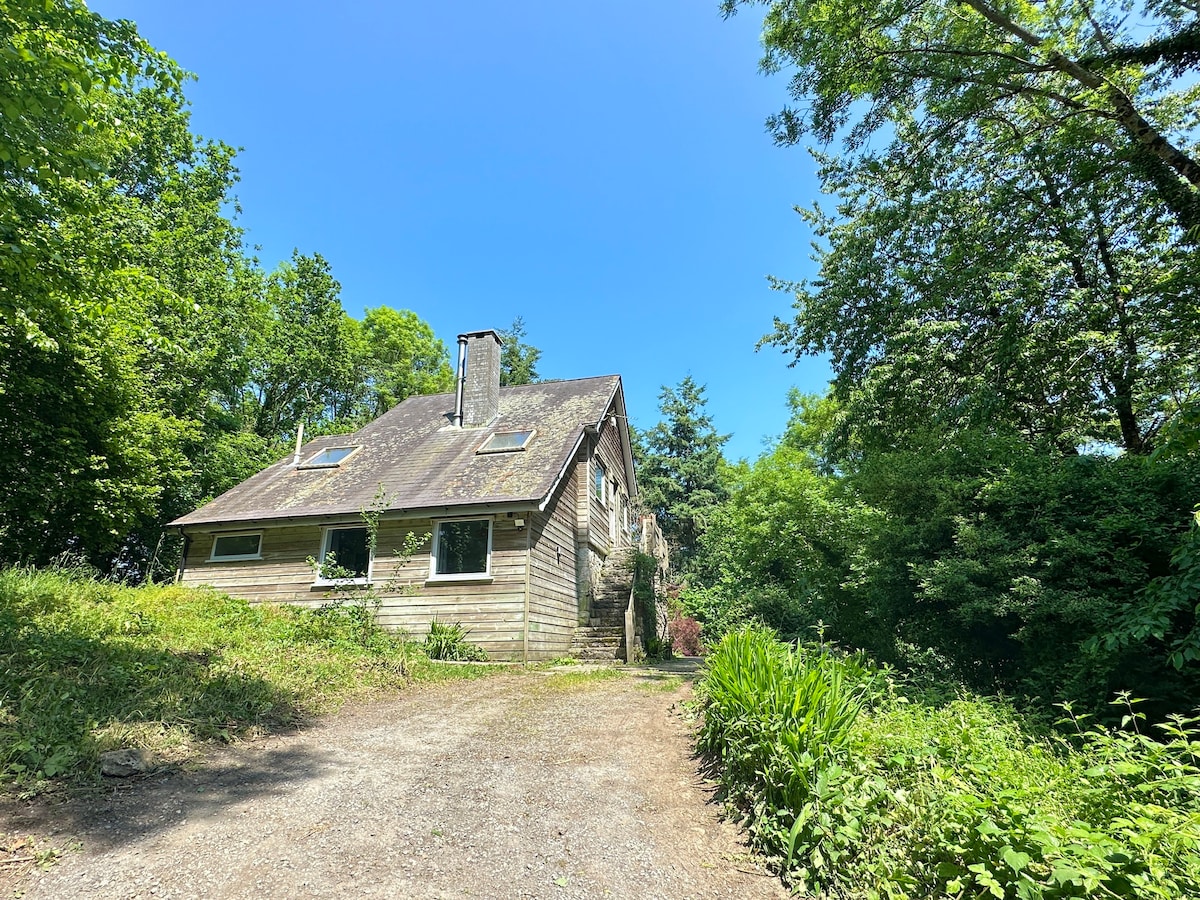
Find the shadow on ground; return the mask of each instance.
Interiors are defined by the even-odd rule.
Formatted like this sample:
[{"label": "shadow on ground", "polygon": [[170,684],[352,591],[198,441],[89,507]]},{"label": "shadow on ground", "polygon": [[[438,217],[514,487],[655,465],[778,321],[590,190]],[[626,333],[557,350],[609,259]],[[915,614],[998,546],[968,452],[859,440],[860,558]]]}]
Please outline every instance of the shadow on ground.
[{"label": "shadow on ground", "polygon": [[629,667],[630,672],[641,679],[658,681],[677,678],[691,682],[697,679],[703,667],[703,660],[699,657],[678,657],[668,660],[650,662]]},{"label": "shadow on ground", "polygon": [[331,755],[314,748],[293,746],[259,750],[242,747],[220,752],[198,770],[172,769],[130,779],[108,779],[96,790],[66,798],[41,798],[28,802],[11,799],[0,802],[0,833],[38,835],[54,846],[80,841],[94,850],[109,850],[143,840],[189,821],[216,819],[234,814],[234,807],[250,807],[255,800],[280,796],[334,764]]}]

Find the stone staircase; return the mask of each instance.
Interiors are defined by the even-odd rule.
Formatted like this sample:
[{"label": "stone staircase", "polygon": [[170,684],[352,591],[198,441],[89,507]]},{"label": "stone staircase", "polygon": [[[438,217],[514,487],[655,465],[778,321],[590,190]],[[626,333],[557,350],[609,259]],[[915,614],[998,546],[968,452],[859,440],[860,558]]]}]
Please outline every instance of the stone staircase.
[{"label": "stone staircase", "polygon": [[633,582],[634,548],[623,548],[610,554],[592,588],[588,624],[577,626],[569,653],[571,657],[583,661],[611,661],[627,659],[625,640],[625,614]]}]

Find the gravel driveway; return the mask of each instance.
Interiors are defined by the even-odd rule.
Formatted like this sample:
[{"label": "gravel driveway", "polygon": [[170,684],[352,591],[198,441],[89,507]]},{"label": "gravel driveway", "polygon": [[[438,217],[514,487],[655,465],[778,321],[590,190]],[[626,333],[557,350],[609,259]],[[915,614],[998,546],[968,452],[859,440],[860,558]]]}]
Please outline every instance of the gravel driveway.
[{"label": "gravel driveway", "polygon": [[734,827],[723,822],[696,770],[680,705],[691,689],[674,675],[634,669],[617,677],[583,679],[532,671],[419,688],[402,695],[346,710],[296,734],[280,735],[213,754],[199,767],[126,785],[101,799],[57,805],[0,806],[0,831],[49,835],[58,846],[73,838],[83,845],[47,871],[34,871],[20,884],[26,898],[293,898],[298,897],[481,898],[783,898],[787,893],[749,857]]}]

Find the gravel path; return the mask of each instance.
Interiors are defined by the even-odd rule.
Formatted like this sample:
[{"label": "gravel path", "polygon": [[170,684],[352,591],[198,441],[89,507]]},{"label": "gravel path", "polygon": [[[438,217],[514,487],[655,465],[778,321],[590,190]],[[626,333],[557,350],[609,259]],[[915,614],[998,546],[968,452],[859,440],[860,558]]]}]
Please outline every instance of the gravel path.
[{"label": "gravel path", "polygon": [[83,845],[49,870],[32,872],[19,886],[28,900],[67,898],[278,898],[323,897],[453,898],[784,898],[787,893],[749,857],[733,826],[722,822],[692,758],[680,704],[691,688],[673,676],[644,671],[584,681],[534,671],[500,675],[472,682],[435,685],[345,711],[299,733],[277,736],[213,754],[199,768],[152,778],[99,799],[56,805],[0,806],[0,832],[45,834],[58,846],[73,838]]}]

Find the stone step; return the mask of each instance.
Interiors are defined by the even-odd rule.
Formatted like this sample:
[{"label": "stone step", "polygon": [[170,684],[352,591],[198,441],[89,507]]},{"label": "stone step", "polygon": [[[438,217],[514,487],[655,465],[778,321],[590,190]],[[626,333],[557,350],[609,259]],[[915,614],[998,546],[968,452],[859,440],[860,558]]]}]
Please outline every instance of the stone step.
[{"label": "stone step", "polygon": [[579,650],[572,649],[569,653],[569,657],[580,661],[595,662],[605,662],[612,663],[625,661],[623,650],[617,653],[607,651]]},{"label": "stone step", "polygon": [[624,604],[619,605],[615,604],[592,604],[591,609],[591,615],[596,616],[602,616],[623,617],[628,606]]},{"label": "stone step", "polygon": [[581,654],[592,656],[605,656],[608,658],[624,658],[624,646],[621,644],[604,644],[602,645],[586,645],[572,646],[567,653],[572,656],[577,656]]},{"label": "stone step", "polygon": [[592,593],[593,598],[597,600],[609,600],[613,602],[629,602],[629,587],[622,590],[606,590],[603,588],[596,588]]},{"label": "stone step", "polygon": [[578,652],[599,653],[611,658],[621,655],[624,642],[624,627],[612,626],[598,626],[578,627],[573,636],[570,653],[574,656]]}]

